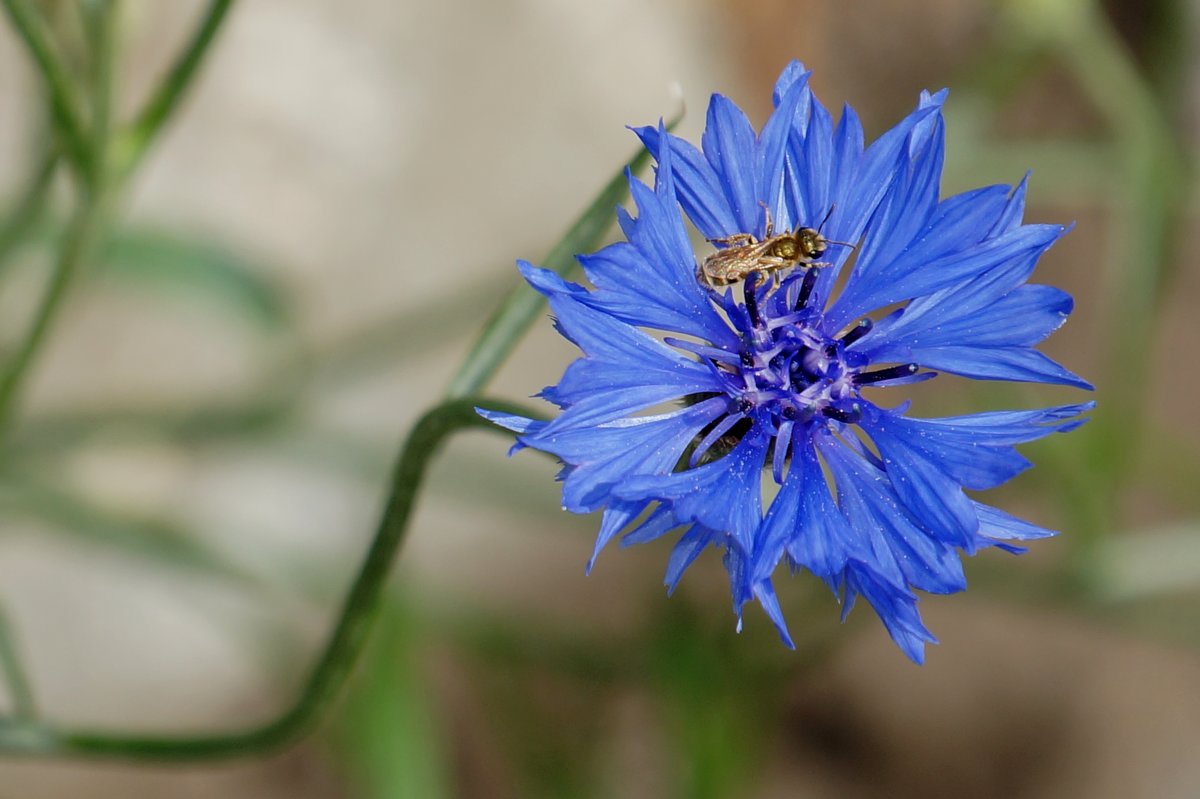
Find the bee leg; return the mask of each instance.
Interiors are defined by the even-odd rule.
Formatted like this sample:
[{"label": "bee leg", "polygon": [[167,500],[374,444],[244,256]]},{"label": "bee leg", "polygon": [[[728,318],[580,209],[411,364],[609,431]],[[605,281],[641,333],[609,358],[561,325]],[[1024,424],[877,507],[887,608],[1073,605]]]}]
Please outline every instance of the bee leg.
[{"label": "bee leg", "polygon": [[776,270],[792,266],[796,263],[794,260],[765,255],[759,257],[756,262],[757,266],[761,267],[768,270]]},{"label": "bee leg", "polygon": [[758,204],[762,207],[765,215],[765,220],[766,224],[765,229],[765,238],[768,239],[772,238],[774,234],[773,222],[770,209],[766,203],[760,200]]},{"label": "bee leg", "polygon": [[706,239],[709,243],[723,247],[743,246],[757,243],[751,234],[743,233],[738,233],[730,236]]}]

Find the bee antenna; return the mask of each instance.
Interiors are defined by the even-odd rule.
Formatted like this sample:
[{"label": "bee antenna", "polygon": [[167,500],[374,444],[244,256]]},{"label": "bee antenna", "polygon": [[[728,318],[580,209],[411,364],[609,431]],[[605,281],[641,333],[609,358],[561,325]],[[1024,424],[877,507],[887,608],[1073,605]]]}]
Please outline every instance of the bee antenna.
[{"label": "bee antenna", "polygon": [[834,244],[846,246],[850,247],[852,249],[856,249],[857,245],[854,243],[839,241],[830,240],[826,239],[825,242],[827,244]]},{"label": "bee antenna", "polygon": [[831,204],[826,214],[818,226],[817,231],[819,234],[823,228],[825,223],[828,221],[833,212],[836,207],[836,204]]}]

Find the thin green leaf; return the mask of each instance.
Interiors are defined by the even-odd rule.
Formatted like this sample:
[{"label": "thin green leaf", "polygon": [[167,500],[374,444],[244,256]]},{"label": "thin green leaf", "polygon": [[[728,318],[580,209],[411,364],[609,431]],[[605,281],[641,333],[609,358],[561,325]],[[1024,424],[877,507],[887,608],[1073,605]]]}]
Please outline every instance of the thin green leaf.
[{"label": "thin green leaf", "polygon": [[392,599],[385,607],[378,621],[378,629],[343,709],[335,738],[336,743],[351,771],[351,781],[359,788],[355,795],[370,799],[433,799],[449,796],[447,763],[427,674],[420,659],[420,630],[411,610],[400,600]]},{"label": "thin green leaf", "polygon": [[36,707],[30,682],[22,660],[12,627],[4,613],[0,611],[0,666],[7,684],[14,717],[18,719],[33,719],[36,715]]},{"label": "thin green leaf", "polygon": [[192,533],[173,521],[123,513],[101,507],[87,500],[63,491],[26,480],[19,480],[10,474],[5,476],[4,489],[0,493],[0,510],[7,515],[17,515],[49,524],[49,529],[89,543],[102,545],[114,551],[174,568],[231,580],[244,584],[252,583],[254,578],[203,543]]},{"label": "thin green leaf", "polygon": [[187,294],[207,295],[230,307],[236,308],[251,321],[270,329],[287,327],[292,317],[289,303],[282,289],[267,277],[263,268],[222,245],[152,229],[127,227],[114,232],[101,254],[106,276],[140,285]]}]

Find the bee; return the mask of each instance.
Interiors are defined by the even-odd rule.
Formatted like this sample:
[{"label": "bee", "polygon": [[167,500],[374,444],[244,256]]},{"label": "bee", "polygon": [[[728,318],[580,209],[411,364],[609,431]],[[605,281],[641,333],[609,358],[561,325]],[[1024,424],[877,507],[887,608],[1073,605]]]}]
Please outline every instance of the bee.
[{"label": "bee", "polygon": [[766,215],[766,237],[760,241],[751,234],[741,233],[708,240],[720,249],[705,258],[697,272],[697,279],[713,288],[732,284],[747,278],[751,273],[758,272],[772,275],[776,272],[803,264],[810,267],[829,267],[830,262],[816,260],[825,254],[828,244],[838,244],[853,247],[853,244],[828,240],[816,229],[799,225],[792,231],[779,234],[774,233],[769,209]]}]

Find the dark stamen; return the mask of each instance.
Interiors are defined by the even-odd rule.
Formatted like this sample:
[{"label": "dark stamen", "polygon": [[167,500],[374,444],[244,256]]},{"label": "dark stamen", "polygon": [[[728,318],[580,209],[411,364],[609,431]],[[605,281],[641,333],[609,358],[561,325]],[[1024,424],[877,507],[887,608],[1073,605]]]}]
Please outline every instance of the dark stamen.
[{"label": "dark stamen", "polygon": [[861,419],[862,411],[860,404],[856,402],[851,405],[849,410],[845,410],[835,407],[828,407],[823,410],[823,414],[828,418],[848,424],[852,424],[856,423]]},{"label": "dark stamen", "polygon": [[854,327],[843,336],[841,340],[844,346],[849,346],[853,343],[861,338],[872,329],[873,323],[871,319],[864,317],[858,321]]},{"label": "dark stamen", "polygon": [[761,327],[762,323],[758,307],[755,289],[759,281],[760,272],[754,271],[749,273],[746,277],[743,285],[746,311],[752,327]]},{"label": "dark stamen", "polygon": [[810,267],[805,274],[797,299],[795,307],[796,311],[802,310],[806,305],[811,295],[819,273],[818,267]]},{"label": "dark stamen", "polygon": [[755,358],[751,352],[743,350],[740,355],[740,361],[743,367],[750,368],[755,365]]},{"label": "dark stamen", "polygon": [[916,374],[919,369],[918,365],[914,363],[908,363],[875,371],[857,374],[854,379],[857,384],[866,385],[902,377],[907,377]]}]

